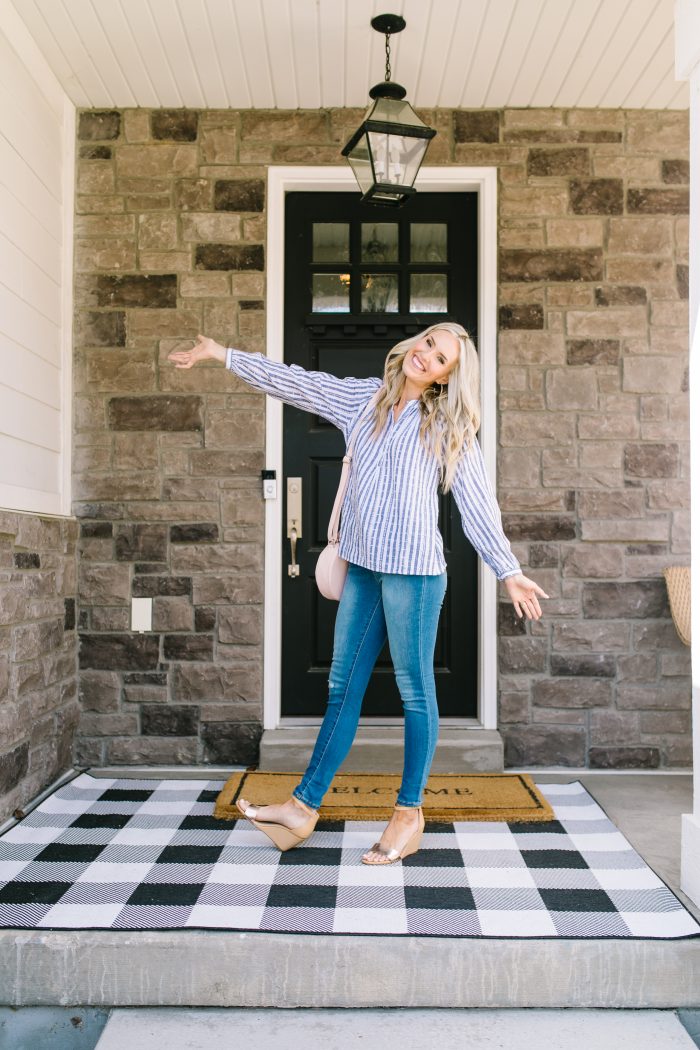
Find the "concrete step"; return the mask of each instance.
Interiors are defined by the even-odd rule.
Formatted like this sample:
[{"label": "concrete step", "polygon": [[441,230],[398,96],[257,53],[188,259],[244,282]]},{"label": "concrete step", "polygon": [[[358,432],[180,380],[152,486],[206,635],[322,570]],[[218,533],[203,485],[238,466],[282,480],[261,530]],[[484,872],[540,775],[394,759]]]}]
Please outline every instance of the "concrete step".
[{"label": "concrete step", "polygon": [[[504,772],[503,741],[498,731],[470,728],[441,727],[437,748],[431,768],[432,773]],[[381,772],[400,773],[403,765],[404,735],[403,725],[391,726],[360,726],[349,754],[339,772]],[[320,728],[316,725],[285,727],[264,731],[261,739],[259,768],[264,771],[303,771],[308,764]]]},{"label": "concrete step", "polygon": [[621,1045],[640,1050],[695,1050],[696,1045],[673,1011],[640,1010],[418,1010],[331,1010],[147,1009],[133,1010],[115,1009],[112,1014],[95,1050],[163,1050],[210,1050],[215,1046],[253,1046],[258,1050],[304,1050],[321,1044],[325,1050],[349,1050],[379,1046],[409,1050],[425,1050],[436,1045],[450,1046],[451,1050],[524,1050],[546,1046],[558,1050],[577,1050],[592,1045],[598,1050],[618,1050]]}]

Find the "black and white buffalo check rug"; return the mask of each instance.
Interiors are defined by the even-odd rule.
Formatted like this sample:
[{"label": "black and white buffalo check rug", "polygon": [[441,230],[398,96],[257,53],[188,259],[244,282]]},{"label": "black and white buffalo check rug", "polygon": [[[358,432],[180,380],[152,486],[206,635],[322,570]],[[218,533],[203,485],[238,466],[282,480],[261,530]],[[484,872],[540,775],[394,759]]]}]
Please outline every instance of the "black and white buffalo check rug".
[{"label": "black and white buffalo check rug", "polygon": [[149,930],[199,928],[274,932],[510,938],[687,938],[700,936],[700,926],[663,881],[648,867],[580,782],[537,785],[552,805],[555,819],[547,823],[463,822],[427,825],[419,852],[397,864],[380,867],[363,865],[359,857],[379,836],[384,823],[343,821],[320,824],[306,844],[281,854],[250,822],[213,819],[213,805],[224,781],[194,780],[105,779],[82,773],[49,796],[26,817],[0,837],[0,926],[13,928]]}]

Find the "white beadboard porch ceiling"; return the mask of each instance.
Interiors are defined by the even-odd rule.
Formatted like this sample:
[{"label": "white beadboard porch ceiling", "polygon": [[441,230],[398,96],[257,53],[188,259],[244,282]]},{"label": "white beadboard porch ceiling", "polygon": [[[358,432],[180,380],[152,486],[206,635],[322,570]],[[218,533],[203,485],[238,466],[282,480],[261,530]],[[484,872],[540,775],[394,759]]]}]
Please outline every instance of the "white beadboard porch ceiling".
[{"label": "white beadboard porch ceiling", "polygon": [[384,76],[384,39],[370,27],[370,17],[387,11],[404,15],[408,27],[392,44],[392,78],[406,86],[410,102],[421,107],[564,107],[687,108],[688,85],[674,79],[674,0],[0,0],[12,2],[70,98],[78,107],[304,108],[365,107],[369,88]]}]

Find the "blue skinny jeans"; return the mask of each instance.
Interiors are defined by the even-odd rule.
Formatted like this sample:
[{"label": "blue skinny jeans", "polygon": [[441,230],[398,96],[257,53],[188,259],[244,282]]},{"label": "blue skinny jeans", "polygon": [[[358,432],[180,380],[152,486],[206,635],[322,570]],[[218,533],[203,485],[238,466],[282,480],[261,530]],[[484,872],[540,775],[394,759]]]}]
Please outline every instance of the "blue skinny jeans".
[{"label": "blue skinny jeans", "polygon": [[350,750],[357,728],[363,698],[375,663],[388,637],[391,656],[404,710],[404,760],[402,780],[397,803],[406,806],[420,806],[437,742],[439,723],[433,663],[439,617],[447,585],[447,574],[425,575],[375,572],[350,562],[335,621],[333,657],[330,670],[328,703],[309,765],[292,795],[314,809],[319,808],[335,774]]}]

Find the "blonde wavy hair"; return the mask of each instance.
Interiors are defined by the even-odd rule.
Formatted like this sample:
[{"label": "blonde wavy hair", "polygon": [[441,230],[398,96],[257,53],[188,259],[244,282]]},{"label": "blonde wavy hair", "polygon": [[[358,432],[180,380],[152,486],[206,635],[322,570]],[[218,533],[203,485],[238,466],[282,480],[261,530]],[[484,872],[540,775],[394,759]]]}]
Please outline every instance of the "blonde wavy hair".
[{"label": "blonde wavy hair", "polygon": [[472,339],[462,326],[453,322],[439,322],[396,344],[387,355],[384,368],[384,388],[374,410],[375,425],[372,436],[376,439],[383,429],[389,412],[401,396],[406,378],[402,370],[404,358],[422,338],[437,330],[443,330],[455,335],[459,349],[459,355],[446,384],[433,384],[424,391],[420,399],[421,423],[418,435],[427,452],[435,457],[441,470],[442,491],[446,494],[450,490],[458,462],[475,440],[480,424],[480,372],[478,355]]}]

